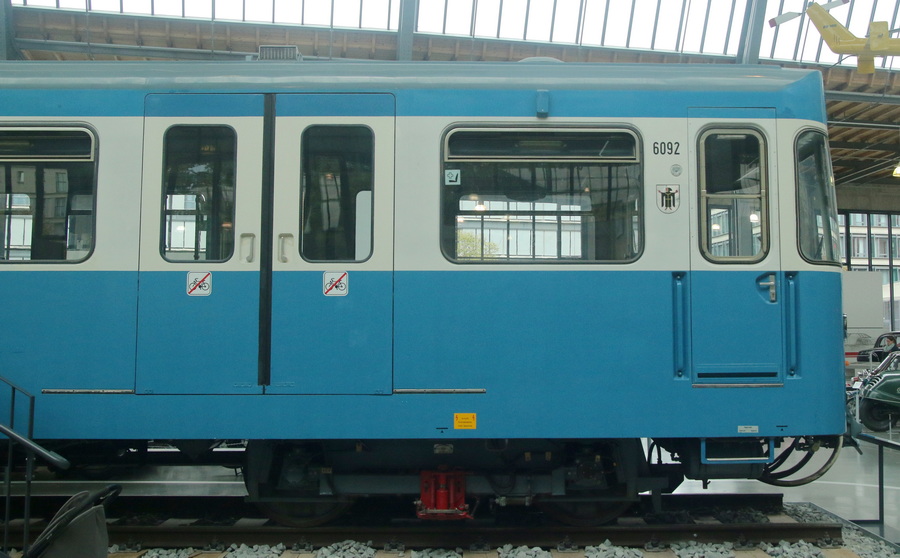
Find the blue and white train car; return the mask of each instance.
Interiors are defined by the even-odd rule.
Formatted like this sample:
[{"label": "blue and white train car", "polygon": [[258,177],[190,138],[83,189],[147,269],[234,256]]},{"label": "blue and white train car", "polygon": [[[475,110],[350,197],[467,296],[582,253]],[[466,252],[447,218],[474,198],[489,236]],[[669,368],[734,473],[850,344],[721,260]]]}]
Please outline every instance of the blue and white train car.
[{"label": "blue and white train car", "polygon": [[[422,518],[468,517],[476,496],[511,503],[540,503],[566,520],[581,522],[607,515],[642,491],[669,492],[684,478],[746,477],[778,480],[779,447],[837,446],[844,424],[838,228],[826,133],[822,79],[817,72],[756,66],[594,65],[550,63],[12,63],[0,64],[0,238],[0,284],[4,321],[0,352],[0,374],[35,396],[34,438],[47,445],[105,461],[158,439],[180,447],[212,447],[222,440],[247,440],[245,475],[250,496],[300,523],[327,519],[358,495],[410,493]],[[647,458],[641,438],[673,454],[665,463]]]}]

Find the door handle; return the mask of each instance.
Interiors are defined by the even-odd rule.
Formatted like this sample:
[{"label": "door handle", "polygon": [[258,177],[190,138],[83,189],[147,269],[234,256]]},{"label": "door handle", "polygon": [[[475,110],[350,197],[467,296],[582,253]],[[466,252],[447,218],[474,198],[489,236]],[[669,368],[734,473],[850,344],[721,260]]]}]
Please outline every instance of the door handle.
[{"label": "door handle", "polygon": [[690,329],[690,322],[687,310],[689,304],[688,295],[687,274],[683,272],[673,272],[673,302],[674,326],[673,330],[674,336],[674,354],[675,374],[676,378],[684,378],[687,366],[687,336]]},{"label": "door handle", "polygon": [[[254,256],[255,234],[251,233],[242,233],[240,236],[241,258],[247,263],[253,262]],[[247,255],[243,256],[246,251]],[[245,250],[245,245],[248,248]]]},{"label": "door handle", "polygon": [[761,287],[768,287],[769,293],[769,298],[770,302],[777,302],[776,278],[775,274],[769,274],[759,280],[758,285]]},{"label": "door handle", "polygon": [[293,243],[293,235],[289,233],[282,233],[278,235],[279,251],[278,258],[281,263],[286,263],[289,261],[287,256],[286,245],[289,240],[292,245]]}]

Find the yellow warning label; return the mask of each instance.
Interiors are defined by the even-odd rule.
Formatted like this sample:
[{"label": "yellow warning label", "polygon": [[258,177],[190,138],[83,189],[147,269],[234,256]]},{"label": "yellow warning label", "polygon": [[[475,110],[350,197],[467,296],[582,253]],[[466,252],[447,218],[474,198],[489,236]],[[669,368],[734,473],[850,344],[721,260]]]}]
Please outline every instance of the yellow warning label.
[{"label": "yellow warning label", "polygon": [[454,413],[454,429],[476,429],[477,417],[477,413]]}]

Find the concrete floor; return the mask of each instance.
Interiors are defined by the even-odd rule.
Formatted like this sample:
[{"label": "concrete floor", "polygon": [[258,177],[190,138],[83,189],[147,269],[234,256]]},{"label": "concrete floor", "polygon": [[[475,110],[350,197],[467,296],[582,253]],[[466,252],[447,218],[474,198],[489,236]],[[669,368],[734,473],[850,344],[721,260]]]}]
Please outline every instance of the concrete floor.
[{"label": "concrete floor", "polygon": [[[859,441],[862,456],[852,448],[845,447],[829,472],[813,483],[799,487],[780,488],[752,480],[727,480],[713,481],[705,491],[717,492],[783,493],[785,503],[812,503],[840,517],[853,521],[878,519],[878,446],[864,441]],[[884,460],[884,525],[861,523],[862,527],[894,543],[900,544],[900,450],[885,448],[883,452]],[[677,493],[691,493],[704,491],[699,481],[685,481]],[[900,432],[896,431],[885,433],[868,433],[900,444]]]}]

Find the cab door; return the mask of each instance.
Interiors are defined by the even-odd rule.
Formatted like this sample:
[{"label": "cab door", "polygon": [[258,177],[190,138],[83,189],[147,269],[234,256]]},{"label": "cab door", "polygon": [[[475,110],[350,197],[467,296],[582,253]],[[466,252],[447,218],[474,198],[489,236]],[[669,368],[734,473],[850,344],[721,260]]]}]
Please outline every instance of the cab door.
[{"label": "cab door", "polygon": [[785,370],[785,337],[784,310],[792,296],[791,279],[781,270],[778,236],[777,203],[774,166],[776,149],[774,109],[692,109],[689,127],[696,141],[699,190],[693,201],[697,206],[698,230],[692,253],[690,280],[692,380],[701,384],[770,384],[783,382]]},{"label": "cab door", "polygon": [[387,94],[278,94],[275,104],[275,173],[272,216],[271,293],[271,357],[269,377],[262,380],[267,394],[390,394],[392,390],[393,194],[394,96]]},{"label": "cab door", "polygon": [[261,394],[258,378],[260,263],[260,209],[264,95],[162,94],[147,96],[145,108],[136,385],[136,393],[223,394]]}]

